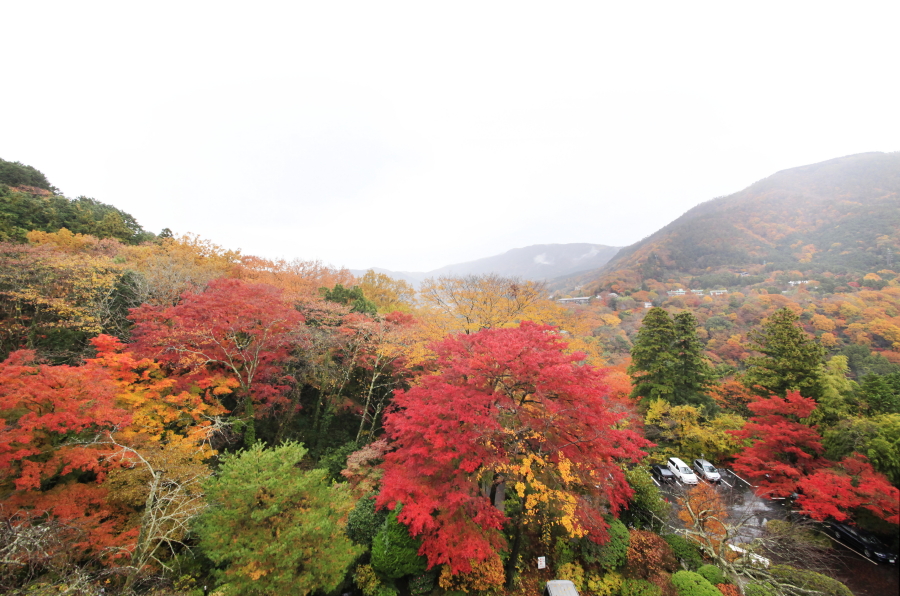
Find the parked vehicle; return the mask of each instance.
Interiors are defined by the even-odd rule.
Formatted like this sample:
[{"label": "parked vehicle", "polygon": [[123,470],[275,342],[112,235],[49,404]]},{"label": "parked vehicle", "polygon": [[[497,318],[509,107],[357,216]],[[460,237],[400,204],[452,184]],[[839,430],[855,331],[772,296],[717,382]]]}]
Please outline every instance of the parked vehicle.
[{"label": "parked vehicle", "polygon": [[542,596],[580,596],[573,582],[568,580],[550,580],[545,585]]},{"label": "parked vehicle", "polygon": [[829,535],[872,560],[881,563],[897,564],[897,555],[893,553],[875,536],[863,530],[836,521],[827,521],[822,523]]},{"label": "parked vehicle", "polygon": [[721,480],[721,476],[719,472],[711,463],[704,459],[693,459],[693,466],[698,476],[709,482],[720,484]]},{"label": "parked vehicle", "polygon": [[685,463],[681,459],[674,457],[668,459],[668,468],[681,483],[692,485],[696,485],[699,481],[697,477]]},{"label": "parked vehicle", "polygon": [[659,464],[652,464],[650,468],[651,475],[661,484],[675,484],[675,475],[666,467]]}]

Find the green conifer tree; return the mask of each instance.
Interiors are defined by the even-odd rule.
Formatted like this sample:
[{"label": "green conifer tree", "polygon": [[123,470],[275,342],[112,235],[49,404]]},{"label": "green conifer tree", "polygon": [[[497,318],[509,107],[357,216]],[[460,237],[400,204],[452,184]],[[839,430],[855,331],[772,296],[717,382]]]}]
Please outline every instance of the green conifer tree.
[{"label": "green conifer tree", "polygon": [[703,353],[703,347],[697,335],[697,320],[691,312],[684,311],[674,316],[674,350],[676,362],[674,373],[673,391],[670,403],[674,405],[700,405],[710,408],[714,406],[714,402],[707,392],[713,381],[714,375],[712,369]]},{"label": "green conifer tree", "polygon": [[743,383],[749,388],[760,387],[771,394],[785,396],[788,390],[798,390],[802,396],[820,400],[824,390],[822,376],[825,350],[797,324],[799,318],[791,309],[783,308],[772,314],[761,330],[750,333],[751,347],[762,355],[747,359],[748,369],[743,378]]},{"label": "green conifer tree", "polygon": [[633,385],[632,397],[641,399],[642,403],[649,403],[656,399],[661,399],[673,405],[689,405],[713,407],[713,401],[707,392],[713,378],[712,370],[703,353],[703,347],[696,333],[697,322],[692,313],[685,311],[671,318],[665,310],[657,307],[649,310],[637,334],[631,354],[632,362],[628,369]]},{"label": "green conifer tree", "polygon": [[205,488],[210,508],[201,518],[198,527],[201,548],[212,561],[224,567],[230,594],[250,595],[297,594],[302,596],[314,591],[328,592],[338,587],[349,566],[364,549],[352,543],[339,524],[353,505],[351,496],[339,486],[330,487],[324,470],[303,471],[297,467],[306,455],[306,449],[298,443],[287,443],[274,449],[266,449],[258,442],[249,449],[223,457],[223,464],[218,474],[206,481]]},{"label": "green conifer tree", "polygon": [[410,536],[408,528],[397,519],[402,506],[398,506],[388,517],[375,536],[372,542],[372,567],[379,573],[387,577],[396,579],[408,575],[419,574],[425,571],[427,564],[427,558],[417,555],[422,542]]},{"label": "green conifer tree", "polygon": [[631,353],[632,361],[626,372],[631,376],[633,387],[631,397],[638,398],[645,404],[657,399],[670,400],[674,392],[675,371],[677,365],[673,349],[675,338],[675,329],[674,324],[668,313],[663,308],[655,307],[648,311],[636,336]]}]

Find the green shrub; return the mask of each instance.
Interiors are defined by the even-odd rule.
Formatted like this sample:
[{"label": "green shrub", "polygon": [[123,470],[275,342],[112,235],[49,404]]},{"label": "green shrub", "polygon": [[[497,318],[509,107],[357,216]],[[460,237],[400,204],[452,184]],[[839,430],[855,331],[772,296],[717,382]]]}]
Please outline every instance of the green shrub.
[{"label": "green shrub", "polygon": [[720,584],[732,583],[724,574],[721,569],[713,565],[706,564],[697,569],[697,573],[702,576],[713,585]]},{"label": "green shrub", "polygon": [[609,540],[600,546],[587,538],[581,539],[581,554],[584,561],[590,564],[599,564],[605,571],[611,571],[621,566],[625,563],[629,546],[630,536],[628,530],[622,522],[613,518],[608,518],[608,532]]},{"label": "green shrub", "polygon": [[601,576],[593,573],[588,575],[586,583],[587,591],[591,592],[596,596],[619,596],[621,587],[623,583],[623,579],[621,575],[614,572],[610,572]]},{"label": "green shrub", "polygon": [[354,508],[349,514],[345,532],[352,541],[358,544],[370,547],[374,538],[387,519],[387,511],[377,511],[375,505],[375,498],[372,494],[358,500]]},{"label": "green shrub", "polygon": [[658,519],[664,519],[668,514],[670,507],[665,501],[660,490],[656,485],[646,469],[639,467],[625,471],[626,478],[634,493],[630,500],[628,509],[622,512],[622,517],[630,524],[640,529],[653,529],[658,530],[660,526]]},{"label": "green shrub", "polygon": [[389,578],[398,578],[408,575],[422,574],[426,569],[426,559],[418,555],[420,540],[411,537],[407,527],[398,520],[398,515],[401,510],[402,506],[398,505],[396,509],[390,514],[373,539],[371,564],[375,571]]},{"label": "green shrub", "polygon": [[703,565],[703,560],[699,549],[695,542],[678,535],[672,534],[662,536],[672,549],[677,559],[691,570],[696,570]]},{"label": "green shrub", "polygon": [[780,581],[803,588],[807,590],[813,590],[821,593],[827,596],[853,596],[851,591],[842,583],[834,579],[819,573],[811,571],[798,569],[785,565],[775,565],[769,569],[773,576]]},{"label": "green shrub", "polygon": [[721,592],[712,584],[699,574],[694,572],[681,570],[672,575],[671,581],[676,590],[678,596],[722,596]]},{"label": "green shrub", "polygon": [[345,481],[340,472],[347,467],[347,460],[348,456],[359,449],[359,445],[354,441],[350,441],[342,445],[325,449],[319,458],[317,467],[327,470],[330,479],[334,481]]},{"label": "green shrub", "polygon": [[744,585],[744,596],[778,596],[778,592],[771,584],[759,582],[752,582]]},{"label": "green shrub", "polygon": [[623,581],[620,591],[620,596],[661,596],[661,589],[656,585],[648,581],[640,579],[627,579]]},{"label": "green shrub", "polygon": [[584,577],[584,571],[581,565],[576,562],[572,562],[559,566],[557,569],[557,578],[563,580],[568,580],[572,582],[577,590],[583,590],[585,578]]},{"label": "green shrub", "polygon": [[578,541],[573,540],[567,536],[561,536],[556,539],[554,550],[554,560],[557,567],[573,562],[577,559],[578,551]]}]

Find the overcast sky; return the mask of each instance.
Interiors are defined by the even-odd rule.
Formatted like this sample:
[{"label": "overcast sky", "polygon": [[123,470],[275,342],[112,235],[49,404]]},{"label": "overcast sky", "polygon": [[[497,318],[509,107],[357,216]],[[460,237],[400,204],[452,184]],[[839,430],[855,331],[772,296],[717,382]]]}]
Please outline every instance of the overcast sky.
[{"label": "overcast sky", "polygon": [[269,257],[317,259],[336,265],[422,271],[540,243],[586,242],[622,246],[636,242],[702,201],[734,192],[779,170],[860,152],[900,150],[900,52],[897,37],[899,2],[715,2],[567,3],[420,2],[145,3],[5,2],[1,8],[4,89],[0,95],[0,157],[34,165],[68,196],[88,195],[132,213],[146,229],[196,233],[226,247]]}]

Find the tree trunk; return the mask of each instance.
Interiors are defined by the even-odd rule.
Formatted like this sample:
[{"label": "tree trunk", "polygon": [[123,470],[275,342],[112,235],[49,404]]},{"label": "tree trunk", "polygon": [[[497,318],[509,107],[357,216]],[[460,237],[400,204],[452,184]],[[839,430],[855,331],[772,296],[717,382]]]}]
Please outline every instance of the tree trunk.
[{"label": "tree trunk", "polygon": [[512,589],[517,567],[521,555],[522,537],[522,516],[521,513],[516,517],[512,548],[506,566],[506,589]]}]

